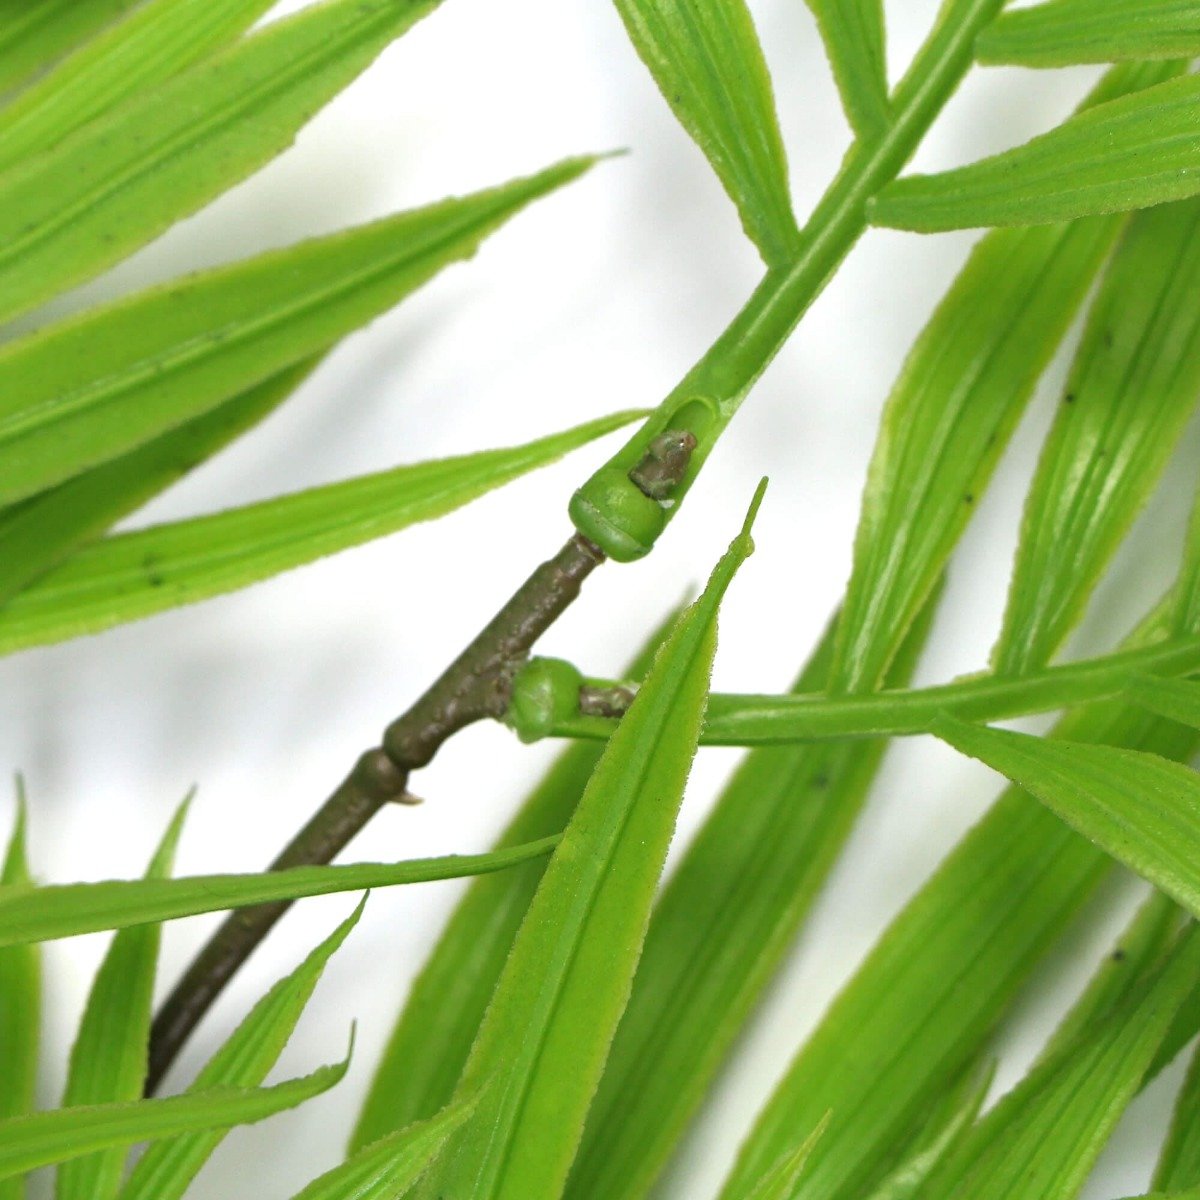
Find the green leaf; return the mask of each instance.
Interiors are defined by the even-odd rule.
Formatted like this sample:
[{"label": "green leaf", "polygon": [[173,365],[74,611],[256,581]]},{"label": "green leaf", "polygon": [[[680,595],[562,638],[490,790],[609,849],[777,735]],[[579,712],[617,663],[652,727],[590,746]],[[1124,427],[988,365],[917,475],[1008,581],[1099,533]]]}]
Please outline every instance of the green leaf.
[{"label": "green leaf", "polygon": [[490,854],[409,860],[401,863],[302,867],[258,874],[197,876],[171,880],[121,881],[17,889],[10,893],[0,892],[0,946],[15,945],[265,903],[384,886],[449,879],[501,870],[548,853],[558,839],[551,839]]},{"label": "green leaf", "polygon": [[520,446],[401,467],[223,512],[110,537],[79,551],[69,561],[0,607],[0,654],[78,636],[234,590],[330,554],[446,514],[497,487],[635,419],[639,413],[620,413]]},{"label": "green leaf", "polygon": [[681,124],[703,150],[739,212],[747,236],[756,244],[769,267],[789,263],[798,249],[799,235],[792,209],[785,152],[777,120],[769,73],[745,0],[614,0],[632,41]]},{"label": "green leaf", "polygon": [[5,93],[20,85],[100,30],[109,22],[135,5],[138,0],[0,0],[0,93]]},{"label": "green leaf", "polygon": [[[26,1115],[34,1108],[37,1077],[41,998],[41,958],[38,946],[20,945],[0,949],[0,1061],[5,1065],[0,1074],[0,1121]],[[26,852],[27,812],[23,788],[18,779],[18,804],[16,818],[0,874],[0,899],[8,888],[24,889],[32,886]],[[24,1182],[19,1179],[0,1180],[0,1200],[24,1200]]]},{"label": "green leaf", "polygon": [[1032,7],[1004,13],[977,38],[976,51],[979,61],[1038,67],[1058,67],[1084,63],[1195,57],[1200,51],[1200,5],[1194,0],[1116,0],[1050,0]]},{"label": "green leaf", "polygon": [[299,128],[368,66],[383,49],[434,8],[439,0],[328,0],[272,24],[85,127],[55,148],[0,176],[0,320],[12,317],[115,264],[237,183],[287,148]]},{"label": "green leaf", "polygon": [[[352,1151],[436,1113],[449,1103],[515,937],[544,872],[545,862],[534,860],[508,871],[472,880],[410,992],[376,1071],[350,1142]],[[582,743],[570,746],[555,761],[494,845],[497,851],[557,834],[568,825],[601,754],[601,746]],[[653,632],[631,665],[629,677],[640,682],[650,667],[654,655],[678,617],[678,609]]]},{"label": "green leaf", "polygon": [[[62,1105],[63,1109],[141,1099],[145,1082],[150,1022],[161,930],[159,924],[146,924],[116,932],[93,983],[72,1051]],[[56,1195],[59,1200],[107,1200],[116,1194],[123,1173],[128,1146],[116,1145],[94,1155],[74,1159],[58,1169]],[[186,812],[186,803],[174,817],[147,871],[146,879],[157,880],[169,876]]]},{"label": "green leaf", "polygon": [[[862,808],[884,752],[884,743],[874,741],[771,748],[748,754],[723,792],[662,892],[654,911],[633,988],[592,1107],[568,1189],[568,1200],[608,1200],[648,1191],[704,1097],[802,926]],[[835,628],[832,624],[795,684],[798,691],[819,691],[828,678]],[[895,661],[891,682],[903,682],[912,671],[923,646],[933,611],[932,603]],[[783,1144],[759,1174],[791,1155],[797,1142]],[[758,1180],[744,1180],[744,1192]],[[811,1130],[798,1130],[801,1142]]]},{"label": "green leaf", "polygon": [[0,503],[10,504],[128,451],[194,418],[329,346],[409,294],[448,264],[472,254],[484,237],[532,200],[579,176],[592,160],[564,161],[540,174],[461,199],[454,199],[176,281],[55,325],[0,349],[0,456],[5,464]]},{"label": "green leaf", "polygon": [[745,1194],[745,1200],[789,1200],[802,1177],[813,1149],[824,1131],[824,1123],[818,1127],[791,1152],[784,1155],[775,1167],[765,1173],[758,1184],[749,1192]]},{"label": "green leaf", "polygon": [[885,26],[882,0],[806,0],[816,18],[833,70],[844,108],[857,135],[867,141],[877,138],[889,127],[891,120],[885,49]]},{"label": "green leaf", "polygon": [[877,686],[900,637],[923,605],[973,512],[1041,374],[1058,345],[1119,231],[1117,219],[1103,219],[1060,227],[994,233],[982,240],[914,347],[886,405],[866,487],[831,684],[833,691],[868,691]]},{"label": "green leaf", "polygon": [[349,1061],[321,1068],[309,1075],[268,1088],[254,1089],[222,1088],[192,1095],[54,1110],[0,1122],[0,1178],[12,1176],[112,1147],[179,1134],[200,1129],[224,1128],[256,1122],[329,1090],[344,1077]]},{"label": "green leaf", "polygon": [[30,583],[171,484],[253,426],[286,400],[313,369],[311,360],[288,369],[201,416],[119,458],[85,472],[53,488],[0,511],[0,607]]},{"label": "green leaf", "polygon": [[[277,982],[259,1001],[223,1045],[204,1066],[188,1090],[188,1094],[201,1094],[220,1087],[250,1088],[260,1084],[278,1058],[291,1035],[328,962],[358,922],[366,902],[365,896],[353,913],[290,974]],[[138,1161],[119,1195],[119,1200],[175,1200],[183,1195],[189,1184],[225,1136],[225,1131],[202,1130],[155,1142]]]},{"label": "green leaf", "polygon": [[1129,690],[1130,697],[1143,707],[1150,711],[1196,728],[1200,728],[1200,683],[1192,681],[1156,679],[1139,679],[1133,683]]},{"label": "green leaf", "polygon": [[999,674],[1017,674],[1045,661],[1082,616],[1086,600],[1159,479],[1196,406],[1200,388],[1200,311],[1190,302],[1200,285],[1200,203],[1160,207],[1138,215],[1130,224],[1090,312],[1085,333],[1029,494],[1002,631],[993,658]]},{"label": "green leaf", "polygon": [[1200,777],[1190,768],[1154,755],[1123,749],[1057,741],[972,725],[947,718],[934,723],[933,732],[961,752],[980,759],[1022,786],[1098,846],[1173,897],[1193,914],[1200,913]]},{"label": "green leaf", "polygon": [[1120,1010],[1113,1013],[1073,1047],[1035,1067],[972,1131],[960,1148],[929,1180],[922,1194],[924,1200],[1006,1200],[1019,1196],[1036,1196],[1041,1200],[1068,1200],[1079,1192],[1114,1126],[1137,1091],[1178,1009],[1200,980],[1200,939],[1194,926],[1185,932],[1157,976]]},{"label": "green leaf", "polygon": [[477,1113],[417,1195],[425,1197],[455,1196],[457,1200],[546,1200],[560,1196],[590,1102],[629,990],[699,733],[716,640],[717,607],[740,564],[753,549],[748,530],[761,496],[761,488],[742,532],[716,567],[706,591],[675,625],[618,733],[609,741],[523,922],[464,1070],[457,1094],[469,1097],[485,1086]]},{"label": "green leaf", "polygon": [[144,95],[244,32],[272,6],[272,0],[150,0],[105,30],[0,109],[0,172],[53,148],[77,128],[97,118],[125,100]]},{"label": "green leaf", "polygon": [[1197,1188],[1200,1192],[1200,1050],[1193,1057],[1184,1084],[1176,1100],[1170,1128],[1158,1162],[1152,1184],[1156,1191],[1173,1194],[1179,1189]]},{"label": "green leaf", "polygon": [[292,1200],[392,1200],[421,1178],[441,1153],[451,1137],[473,1113],[478,1102],[471,1100],[450,1106],[434,1117],[420,1123],[411,1125],[366,1146],[342,1164],[318,1178],[296,1195]]},{"label": "green leaf", "polygon": [[1200,116],[1200,77],[1186,76],[1109,102],[1074,116],[1050,132],[1012,150],[948,172],[905,177],[885,187],[868,207],[873,224],[922,232],[999,225],[1033,225],[1147,207],[1200,194],[1200,148],[1192,135]]},{"label": "green leaf", "polygon": [[1182,566],[1176,588],[1176,602],[1173,628],[1179,631],[1190,631],[1200,629],[1200,495],[1198,495],[1187,534]]}]

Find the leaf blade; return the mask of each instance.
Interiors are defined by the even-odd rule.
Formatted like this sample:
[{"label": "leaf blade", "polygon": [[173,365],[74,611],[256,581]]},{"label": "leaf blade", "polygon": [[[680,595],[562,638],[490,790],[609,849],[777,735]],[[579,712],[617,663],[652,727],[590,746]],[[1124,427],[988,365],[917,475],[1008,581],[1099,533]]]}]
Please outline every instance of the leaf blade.
[{"label": "leaf blade", "polygon": [[848,4],[836,0],[806,0],[817,20],[843,104],[852,127],[859,137],[869,141],[879,136],[889,127],[892,118],[886,68],[884,12],[881,0],[852,0]]}]

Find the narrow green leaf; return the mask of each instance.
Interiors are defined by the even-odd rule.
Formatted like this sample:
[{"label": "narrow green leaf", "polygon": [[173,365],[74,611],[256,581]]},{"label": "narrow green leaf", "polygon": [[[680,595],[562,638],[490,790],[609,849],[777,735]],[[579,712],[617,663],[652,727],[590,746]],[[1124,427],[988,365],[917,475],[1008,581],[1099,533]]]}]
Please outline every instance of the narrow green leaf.
[{"label": "narrow green leaf", "polygon": [[5,93],[22,84],[94,34],[119,15],[134,7],[138,0],[0,0],[0,93]]},{"label": "narrow green leaf", "polygon": [[1200,729],[1200,683],[1192,681],[1156,679],[1139,679],[1132,684],[1129,690],[1130,697],[1143,707],[1158,714]]},{"label": "narrow green leaf", "polygon": [[615,1028],[626,1000],[699,733],[716,640],[716,612],[735,571],[753,549],[748,530],[761,496],[761,488],[743,530],[719,563],[700,599],[682,616],[659,653],[639,696],[606,748],[524,920],[463,1073],[458,1095],[469,1096],[486,1086],[477,1113],[417,1195],[425,1197],[453,1196],[461,1200],[549,1200],[560,1195]]},{"label": "narrow green leaf", "polygon": [[[41,967],[40,948],[31,944],[0,948],[0,1061],[5,1065],[0,1074],[0,1122],[28,1114],[34,1107],[37,1075],[41,998]],[[26,851],[27,812],[23,789],[18,780],[18,803],[16,817],[0,875],[0,898],[7,888],[23,889],[32,886]],[[22,1179],[0,1180],[0,1200],[23,1200],[25,1192]]]},{"label": "narrow green leaf", "polygon": [[309,1075],[268,1088],[254,1089],[223,1088],[170,1098],[90,1106],[74,1109],[58,1109],[0,1122],[0,1178],[16,1175],[111,1147],[170,1136],[198,1129],[221,1128],[252,1123],[293,1107],[333,1087],[345,1075],[349,1061],[321,1068]]},{"label": "narrow green leaf", "polygon": [[169,880],[121,881],[17,889],[11,895],[0,891],[0,946],[17,945],[269,902],[395,885],[449,879],[502,870],[548,853],[558,839],[552,839],[484,855],[419,859],[391,864],[303,867],[249,875],[208,875]]},{"label": "narrow green leaf", "polygon": [[272,6],[273,0],[149,0],[97,35],[0,110],[0,173],[56,146],[71,132],[127,100],[147,93],[243,33]]},{"label": "narrow green leaf", "polygon": [[1155,978],[1124,1006],[1065,1052],[1039,1064],[975,1126],[959,1150],[934,1175],[923,1191],[923,1200],[1008,1200],[1020,1196],[1036,1196],[1041,1200],[1068,1200],[1077,1194],[1122,1113],[1133,1098],[1176,1012],[1200,979],[1200,939],[1194,926],[1187,930]]},{"label": "narrow green leaf", "polygon": [[748,8],[743,0],[614,0],[631,39],[679,121],[703,150],[739,212],[747,236],[756,244],[769,267],[789,263],[798,249],[799,235],[791,204],[786,157],[777,119],[769,73]]},{"label": "narrow green leaf", "polygon": [[[865,801],[885,749],[883,741],[770,748],[749,754],[724,790],[657,900],[632,992],[595,1098],[568,1188],[568,1200],[611,1200],[648,1191],[701,1102],[807,917]],[[798,691],[820,691],[828,677],[836,626],[832,624],[795,684]],[[931,603],[897,658],[890,681],[902,683],[914,669],[934,611]],[[797,1141],[783,1144],[759,1173],[793,1153]],[[796,1130],[800,1142],[812,1130]]]},{"label": "narrow green leaf", "polygon": [[792,1151],[784,1155],[774,1168],[764,1174],[757,1186],[745,1195],[745,1200],[789,1200],[801,1179],[813,1149],[823,1133],[825,1125],[821,1124]]},{"label": "narrow green leaf", "polygon": [[1176,602],[1173,626],[1175,630],[1186,631],[1200,629],[1200,495],[1199,493],[1187,534],[1182,566],[1176,588]]},{"label": "narrow green leaf", "polygon": [[833,70],[844,108],[857,135],[868,141],[880,136],[888,127],[891,120],[885,48],[885,26],[882,0],[806,0],[817,21]]},{"label": "narrow green leaf", "polygon": [[1200,913],[1200,778],[1192,769],[1155,755],[1119,748],[1081,745],[967,724],[947,718],[935,723],[932,732],[962,752],[980,759],[1018,783],[1109,854],[1169,894],[1193,914]]},{"label": "narrow green leaf", "polygon": [[1195,1188],[1200,1193],[1200,1051],[1196,1051],[1193,1056],[1185,1082],[1176,1100],[1170,1128],[1158,1162],[1152,1184],[1158,1193],[1176,1194],[1177,1189]]},{"label": "narrow green leaf", "polygon": [[1190,58],[1200,53],[1200,5],[1194,0],[1116,0],[1049,0],[1036,6],[1003,13],[977,38],[976,51],[979,62],[1042,67],[1061,67],[1075,64],[1155,59]]},{"label": "narrow green leaf", "polygon": [[1079,113],[1055,129],[1019,147],[965,167],[933,175],[905,177],[887,186],[868,206],[873,224],[922,232],[996,225],[1034,225],[1151,206],[1200,194],[1200,149],[1192,135],[1200,116],[1200,77],[1185,76]]},{"label": "narrow green leaf", "polygon": [[0,606],[41,575],[98,535],[262,420],[292,394],[313,368],[311,361],[286,370],[198,418],[126,454],[0,512]]},{"label": "narrow green leaf", "polygon": [[322,350],[392,306],[452,262],[472,255],[484,237],[532,200],[580,175],[591,160],[570,160],[540,174],[461,199],[454,199],[176,281],[52,326],[0,349],[0,454],[7,466],[0,487],[0,502],[7,505],[138,447]]},{"label": "narrow green leaf", "polygon": [[292,1200],[393,1200],[421,1178],[442,1152],[451,1137],[473,1113],[477,1102],[472,1100],[450,1106],[426,1121],[406,1127],[364,1147],[342,1164],[318,1178],[296,1195]]},{"label": "narrow green leaf", "polygon": [[[146,1076],[149,1030],[161,931],[159,924],[146,924],[117,932],[94,980],[72,1051],[62,1105],[63,1109],[141,1099]],[[57,1172],[57,1200],[109,1200],[119,1187],[129,1146],[116,1145],[100,1152],[65,1163]],[[146,879],[164,879],[169,875],[186,813],[185,804],[173,819],[147,870]]]},{"label": "narrow green leaf", "polygon": [[440,516],[635,419],[639,413],[620,413],[520,446],[401,467],[223,512],[110,537],[81,550],[66,563],[0,607],[0,653],[90,633],[249,585],[315,559]]},{"label": "narrow green leaf", "polygon": [[1200,391],[1200,312],[1191,301],[1200,285],[1200,202],[1151,209],[1132,220],[1089,314],[1086,330],[1028,497],[1003,626],[993,657],[998,674],[1018,674],[1046,660],[1082,616],[1086,599],[1159,479],[1195,408]]},{"label": "narrow green leaf", "polygon": [[7,319],[103,271],[237,183],[288,147],[299,128],[360,73],[391,42],[434,8],[439,0],[326,0],[265,28],[87,126],[55,148],[0,176],[0,319]]},{"label": "narrow green leaf", "polygon": [[[354,1152],[386,1135],[434,1115],[449,1103],[517,932],[545,870],[545,862],[534,860],[520,867],[472,880],[411,990],[379,1064],[349,1144]],[[601,754],[601,747],[581,742],[562,752],[493,846],[498,851],[556,834],[568,825]],[[652,633],[630,666],[629,677],[640,683],[681,610],[676,610]]]},{"label": "narrow green leaf", "polygon": [[[290,974],[277,982],[258,1002],[225,1043],[204,1066],[188,1090],[188,1094],[201,1094],[220,1087],[254,1088],[263,1081],[289,1039],[327,963],[358,922],[366,902],[365,896],[353,913]],[[138,1161],[119,1195],[119,1200],[178,1200],[228,1131],[203,1130],[155,1142]]]}]

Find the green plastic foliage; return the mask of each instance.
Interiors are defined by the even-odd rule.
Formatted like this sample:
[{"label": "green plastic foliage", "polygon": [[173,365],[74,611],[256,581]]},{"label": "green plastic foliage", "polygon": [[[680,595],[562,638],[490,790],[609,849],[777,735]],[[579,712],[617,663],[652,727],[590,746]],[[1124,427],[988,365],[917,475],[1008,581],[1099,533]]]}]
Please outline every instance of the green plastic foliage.
[{"label": "green plastic foliage", "polygon": [[1117,219],[1102,219],[1063,227],[993,233],[979,244],[913,349],[886,406],[868,477],[831,682],[832,691],[862,691],[876,688],[896,645],[896,631],[907,628],[928,596],[969,519],[1046,364],[1052,356],[1118,232]]},{"label": "green plastic foliage", "polygon": [[809,1158],[824,1129],[823,1124],[813,1131],[796,1149],[785,1155],[775,1167],[765,1173],[759,1183],[746,1194],[744,1200],[789,1200],[802,1177]]},{"label": "green plastic foliage", "polygon": [[1200,728],[1200,682],[1181,680],[1143,679],[1133,681],[1129,689],[1131,698],[1146,709],[1195,728]]},{"label": "green plastic foliage", "polygon": [[944,719],[935,724],[933,732],[962,752],[983,761],[1021,785],[1098,846],[1167,893],[1195,915],[1200,913],[1200,777],[1190,768],[1157,756],[1121,748],[1088,746],[1056,741]]},{"label": "green plastic foliage", "polygon": [[624,412],[519,446],[397,468],[218,513],[106,538],[77,552],[69,561],[0,607],[0,654],[93,632],[240,588],[318,558],[445,514],[639,416]]},{"label": "green plastic foliage", "polygon": [[21,889],[9,895],[0,890],[0,946],[12,946],[253,905],[386,886],[449,879],[500,870],[549,853],[558,839],[546,839],[537,843],[476,856],[456,855],[389,864],[301,867],[259,874],[194,876],[170,880],[118,881]]},{"label": "green plastic foliage", "polygon": [[253,1089],[225,1088],[170,1098],[88,1106],[76,1109],[54,1109],[0,1123],[0,1178],[16,1175],[105,1149],[203,1129],[225,1128],[252,1123],[293,1107],[333,1087],[344,1077],[349,1061],[321,1068],[309,1075],[267,1088]]},{"label": "green plastic foliage", "polygon": [[739,565],[752,550],[749,529],[762,489],[742,530],[716,568],[702,597],[684,613],[661,649],[639,694],[602,756],[522,924],[459,1083],[460,1099],[483,1091],[477,1113],[417,1194],[422,1197],[454,1196],[459,1200],[544,1200],[560,1196],[617,1023],[626,1000],[698,738],[716,641],[716,618],[721,599]]},{"label": "green plastic foliage", "polygon": [[5,464],[0,503],[10,504],[136,448],[324,349],[395,304],[451,262],[470,256],[485,236],[534,199],[577,177],[592,160],[567,160],[538,175],[461,199],[454,199],[167,284],[56,325],[0,349],[0,454]]},{"label": "green plastic foliage", "polygon": [[740,213],[743,227],[770,267],[788,263],[798,250],[799,234],[791,206],[786,157],[777,119],[769,73],[745,0],[614,0],[631,39],[678,119],[704,152]]},{"label": "green plastic foliage", "polygon": [[[149,1029],[162,926],[147,924],[116,932],[94,980],[72,1051],[62,1108],[139,1100],[142,1095],[146,1076]],[[128,1147],[119,1145],[66,1163],[57,1171],[57,1200],[109,1200],[119,1187]],[[173,819],[148,869],[146,879],[163,879],[169,875],[186,813],[186,804]]]},{"label": "green plastic foliage", "polygon": [[1036,6],[1004,13],[976,39],[976,53],[980,62],[1054,68],[1075,64],[1193,57],[1200,52],[1200,4],[1192,0],[1087,0],[1049,0]]},{"label": "green plastic foliage", "polygon": [[1133,218],[1095,301],[1027,502],[1002,632],[993,657],[999,674],[1018,674],[1046,660],[1082,616],[1085,601],[1159,479],[1194,410],[1200,390],[1200,310],[1191,302],[1200,286],[1200,202],[1154,208]]},{"label": "green plastic foliage", "polygon": [[[0,1074],[0,1122],[26,1115],[34,1108],[37,1076],[41,997],[41,963],[39,946],[21,945],[0,949],[0,1061],[5,1065]],[[32,886],[26,853],[26,808],[23,791],[20,787],[17,814],[0,875],[0,898],[8,888],[25,889]],[[24,1185],[22,1179],[0,1179],[0,1200],[24,1200]]]},{"label": "green plastic foliage", "polygon": [[[501,873],[476,878],[469,886],[412,988],[376,1071],[349,1145],[352,1152],[441,1110],[451,1098],[517,932],[545,870],[545,862],[535,860]],[[493,846],[498,850],[529,843],[561,832],[569,824],[603,749],[595,744],[579,743],[568,747],[555,761]],[[680,614],[677,610],[651,634],[631,665],[628,677],[640,683],[651,666],[654,655]]]},{"label": "green plastic foliage", "polygon": [[885,47],[885,27],[882,0],[806,0],[817,20],[846,113],[856,134],[865,140],[876,138],[886,131],[891,121]]},{"label": "green plastic foliage", "polygon": [[0,0],[0,94],[20,85],[93,35],[111,21],[134,6],[138,0]]},{"label": "green plastic foliage", "polygon": [[1175,630],[1184,631],[1200,629],[1200,498],[1198,498],[1188,530],[1182,565],[1176,588],[1176,599],[1173,626]]},{"label": "green plastic foliage", "polygon": [[421,1178],[441,1153],[451,1137],[475,1111],[475,1101],[450,1106],[429,1120],[409,1126],[373,1142],[357,1152],[344,1163],[318,1178],[296,1195],[292,1200],[393,1200]]},{"label": "green plastic foliage", "polygon": [[1200,77],[1186,76],[1077,114],[1058,127],[1017,148],[958,169],[932,175],[908,176],[885,187],[868,208],[873,224],[923,232],[1000,225],[1032,225],[1142,208],[1191,197],[1200,192],[1200,149],[1192,135],[1200,116]]},{"label": "green plastic foliage", "polygon": [[1200,1052],[1195,1052],[1185,1082],[1177,1098],[1170,1128],[1160,1156],[1152,1183],[1155,1189],[1164,1193],[1173,1192],[1177,1189],[1196,1188],[1200,1193]]},{"label": "green plastic foliage", "polygon": [[1040,1063],[981,1120],[958,1150],[934,1174],[922,1192],[923,1200],[1003,1200],[1035,1196],[1042,1200],[1068,1200],[1078,1192],[1122,1113],[1136,1094],[1175,1015],[1200,980],[1200,938],[1194,926],[1184,933],[1163,967],[1130,1003],[1098,1024],[1069,1049]]},{"label": "green plastic foliage", "polygon": [[[202,1094],[214,1088],[229,1087],[249,1088],[260,1084],[278,1058],[291,1035],[328,962],[358,922],[366,902],[364,897],[353,913],[290,974],[277,982],[259,1001],[223,1045],[204,1066],[188,1090],[188,1094]],[[178,1200],[223,1138],[226,1132],[204,1130],[154,1142],[138,1161],[119,1195],[119,1200]]]},{"label": "green plastic foliage", "polygon": [[[592,1108],[568,1188],[568,1200],[609,1200],[646,1192],[663,1167],[801,928],[863,805],[884,752],[883,741],[774,747],[749,754],[724,790],[666,886],[655,907],[633,989]],[[828,677],[835,631],[831,625],[796,684],[797,691],[820,691]],[[903,683],[916,664],[932,615],[932,604],[898,657],[890,682]],[[799,1143],[790,1143],[769,1165],[789,1159]]]},{"label": "green plastic foliage", "polygon": [[85,472],[49,490],[0,511],[0,607],[23,588],[109,528],[118,519],[130,513],[253,426],[281,404],[307,376],[313,365],[310,361],[288,369],[201,416],[108,463]]},{"label": "green plastic foliage", "polygon": [[287,148],[300,126],[365,69],[388,44],[436,6],[437,0],[325,0],[240,41],[227,50],[174,77],[132,105],[122,105],[51,150],[0,176],[0,319],[8,318],[100,273],[237,183]]},{"label": "green plastic foliage", "polygon": [[240,35],[271,7],[273,0],[151,0],[102,32],[0,110],[0,173],[54,147],[75,129],[97,118],[124,101],[144,94]]}]

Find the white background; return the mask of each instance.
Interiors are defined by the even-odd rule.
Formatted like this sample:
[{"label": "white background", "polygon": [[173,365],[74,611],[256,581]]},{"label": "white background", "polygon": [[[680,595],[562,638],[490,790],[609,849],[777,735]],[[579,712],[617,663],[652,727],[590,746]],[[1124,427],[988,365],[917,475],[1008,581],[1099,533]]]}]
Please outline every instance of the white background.
[{"label": "white background", "polygon": [[[760,267],[707,163],[674,123],[605,0],[449,0],[312,123],[285,157],[106,278],[55,305],[58,313],[175,273],[496,182],[579,151],[632,150],[516,219],[468,265],[456,267],[340,349],[282,413],[138,516],[137,523],[174,518],[402,462],[524,440],[618,408],[655,403],[705,348],[752,290]],[[32,852],[40,877],[57,882],[136,875],[187,787],[200,786],[179,859],[181,873],[261,868],[383,726],[417,694],[535,563],[566,537],[565,499],[615,443],[593,447],[458,514],[222,600],[0,663],[0,765],[26,773],[32,801]],[[759,547],[725,606],[715,686],[725,691],[785,689],[840,595],[877,416],[906,348],[961,262],[973,235],[930,237],[870,232],[750,398],[661,547],[640,565],[606,567],[543,645],[597,673],[613,671],[687,585],[701,580],[738,525],[759,476],[773,480],[755,535]],[[753,1114],[798,1043],[882,928],[997,790],[996,777],[924,738],[891,750],[868,811],[799,945],[662,1195],[673,1199],[711,1196]],[[376,892],[361,925],[333,963],[276,1077],[341,1057],[351,1019],[360,1023],[355,1065],[337,1091],[260,1126],[232,1134],[196,1186],[196,1197],[287,1197],[336,1159],[405,986],[461,888],[452,883]],[[524,748],[497,726],[463,734],[414,783],[426,806],[384,812],[350,850],[350,859],[375,860],[484,849],[553,750]],[[1056,364],[959,554],[922,681],[980,668],[999,619],[1022,495],[1064,366]],[[848,138],[811,19],[801,0],[759,0],[753,6],[773,70],[801,216],[835,170]],[[948,166],[1022,140],[1066,115],[1094,73],[976,71],[916,160],[925,170]],[[1102,647],[1159,588],[1182,533],[1186,470],[1176,462],[1174,498],[1155,502],[1088,621],[1079,647]],[[1000,1087],[1010,1084],[1128,909],[1134,887],[1111,888],[1005,1032]],[[181,1086],[256,996],[352,908],[353,897],[303,902],[259,953],[195,1040],[170,1082]],[[95,936],[48,946],[45,1104],[56,1103],[71,1032],[105,939]],[[1096,1200],[1141,1190],[1179,1070],[1135,1104],[1088,1195]],[[681,842],[700,819],[736,756],[712,749],[699,756],[681,823]],[[934,0],[888,3],[894,76],[933,20]],[[215,921],[176,922],[164,939],[164,982],[174,978]]]}]

